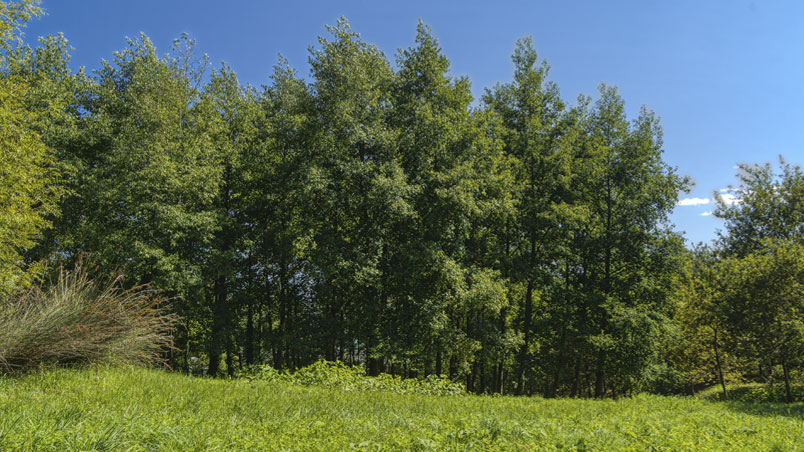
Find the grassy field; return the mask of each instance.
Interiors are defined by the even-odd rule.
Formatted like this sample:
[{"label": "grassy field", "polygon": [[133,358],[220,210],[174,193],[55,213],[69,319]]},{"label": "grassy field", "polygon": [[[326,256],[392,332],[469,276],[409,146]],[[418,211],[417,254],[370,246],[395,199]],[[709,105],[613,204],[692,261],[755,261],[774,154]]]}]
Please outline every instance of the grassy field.
[{"label": "grassy field", "polygon": [[0,377],[0,451],[35,450],[248,450],[293,451],[386,450],[453,451],[475,450],[528,451],[804,451],[804,405],[758,404],[647,396],[612,401],[566,400],[502,397],[404,395],[386,392],[360,392],[301,386],[279,382],[207,380],[159,371],[135,369],[65,370],[42,372],[16,378]]}]

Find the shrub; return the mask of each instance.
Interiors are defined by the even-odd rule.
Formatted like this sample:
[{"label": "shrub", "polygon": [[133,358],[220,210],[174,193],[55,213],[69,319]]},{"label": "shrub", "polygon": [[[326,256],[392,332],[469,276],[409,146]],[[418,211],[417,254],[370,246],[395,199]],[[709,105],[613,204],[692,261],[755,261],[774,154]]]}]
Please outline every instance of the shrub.
[{"label": "shrub", "polygon": [[350,366],[342,362],[332,362],[320,360],[315,363],[292,372],[287,371],[281,372],[267,365],[257,366],[244,374],[245,379],[251,380],[274,381],[278,380],[293,384],[308,386],[319,386],[344,390],[369,391],[387,391],[405,394],[450,395],[465,395],[465,389],[463,385],[435,375],[431,375],[423,379],[405,379],[399,376],[384,374],[372,377],[366,375],[362,367],[358,366]]},{"label": "shrub", "polygon": [[168,312],[163,298],[146,284],[127,289],[122,288],[122,274],[106,279],[92,280],[79,262],[74,271],[60,270],[56,284],[45,290],[36,288],[23,295],[0,304],[0,373],[23,371],[43,366],[48,367],[73,364],[136,363],[154,364],[161,361],[160,352],[172,346],[172,329],[177,317]]},{"label": "shrub", "polygon": [[665,364],[656,364],[649,367],[643,375],[643,389],[654,394],[668,395],[683,394],[688,390],[688,381],[684,373]]}]

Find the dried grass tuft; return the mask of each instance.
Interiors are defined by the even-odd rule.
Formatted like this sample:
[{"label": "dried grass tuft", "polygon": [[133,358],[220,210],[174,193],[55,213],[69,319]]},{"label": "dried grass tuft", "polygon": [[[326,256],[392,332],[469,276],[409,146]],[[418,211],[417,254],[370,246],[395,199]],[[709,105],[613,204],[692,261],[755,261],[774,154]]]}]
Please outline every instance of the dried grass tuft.
[{"label": "dried grass tuft", "polygon": [[80,262],[73,271],[60,270],[57,282],[45,290],[38,288],[0,305],[0,372],[6,373],[30,370],[34,368],[76,364],[108,364],[139,363],[152,365],[162,363],[163,352],[173,346],[172,333],[177,317],[169,312],[166,300],[148,285],[141,285],[126,289],[122,286],[123,275],[119,274],[111,278],[92,279]]}]

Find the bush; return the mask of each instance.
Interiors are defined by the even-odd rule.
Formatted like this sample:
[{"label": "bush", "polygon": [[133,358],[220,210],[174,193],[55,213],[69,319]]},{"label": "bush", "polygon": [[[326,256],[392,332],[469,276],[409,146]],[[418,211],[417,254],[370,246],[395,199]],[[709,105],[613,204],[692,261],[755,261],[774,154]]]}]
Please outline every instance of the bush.
[{"label": "bush", "polygon": [[367,376],[361,366],[349,366],[342,362],[331,362],[320,360],[315,363],[292,372],[287,371],[281,372],[267,365],[257,366],[244,374],[247,380],[278,381],[307,386],[319,386],[344,390],[369,391],[387,391],[405,394],[448,395],[465,395],[465,389],[463,385],[435,375],[431,375],[423,379],[405,379],[401,377],[387,374],[381,374],[375,377]]},{"label": "bush", "polygon": [[122,288],[122,274],[106,280],[92,280],[80,263],[74,271],[60,271],[56,284],[46,290],[36,289],[0,305],[0,372],[7,373],[41,367],[76,364],[125,363],[144,363],[153,364],[161,361],[160,352],[172,346],[172,329],[177,317],[168,312],[163,298],[148,286],[142,285],[127,289]]},{"label": "bush", "polygon": [[686,393],[688,389],[688,382],[685,373],[664,364],[654,364],[647,369],[643,376],[643,389],[653,394],[668,395],[674,395]]}]

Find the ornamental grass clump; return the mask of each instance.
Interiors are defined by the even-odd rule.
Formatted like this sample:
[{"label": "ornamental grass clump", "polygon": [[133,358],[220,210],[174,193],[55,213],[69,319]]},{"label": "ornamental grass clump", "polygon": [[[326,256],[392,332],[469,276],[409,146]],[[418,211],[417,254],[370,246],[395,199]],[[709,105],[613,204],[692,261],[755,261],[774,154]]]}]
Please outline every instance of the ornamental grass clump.
[{"label": "ornamental grass clump", "polygon": [[80,263],[73,271],[60,270],[56,283],[47,289],[36,288],[18,297],[0,303],[0,372],[5,373],[25,371],[36,368],[80,364],[114,364],[133,363],[156,364],[162,362],[162,352],[172,347],[172,331],[177,318],[168,311],[165,301],[155,290],[145,284],[124,289],[122,275],[98,279],[92,279]]}]

